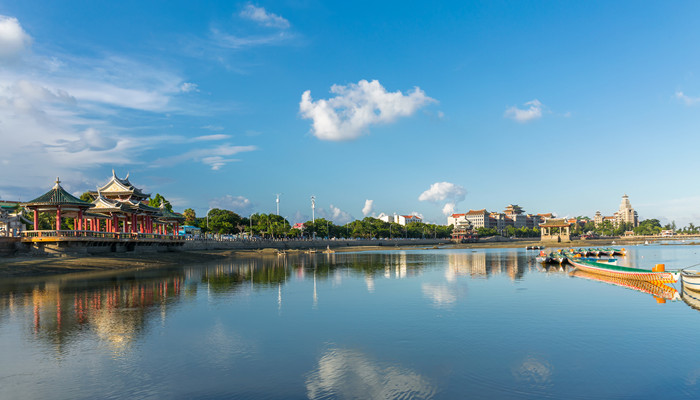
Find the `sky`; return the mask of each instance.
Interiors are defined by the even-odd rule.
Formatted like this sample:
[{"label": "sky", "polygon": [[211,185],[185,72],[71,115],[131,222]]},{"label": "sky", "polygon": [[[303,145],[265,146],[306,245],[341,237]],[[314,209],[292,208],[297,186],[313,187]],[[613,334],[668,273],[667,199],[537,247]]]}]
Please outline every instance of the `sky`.
[{"label": "sky", "polygon": [[316,199],[315,218],[326,217],[339,224],[383,213],[422,216],[426,222],[445,224],[447,214],[481,208],[502,212],[508,204],[519,204],[527,213],[555,213],[560,216],[613,215],[625,193],[641,219],[655,218],[681,226],[700,223],[700,186],[694,178],[700,168],[700,31],[698,2],[553,1],[325,2],[298,0],[267,2],[204,1],[70,1],[0,0],[0,199],[28,201],[48,191],[58,176],[65,188],[76,195],[106,183],[113,171],[147,192],[163,194],[178,212],[191,207],[202,217],[212,208],[226,208],[243,215],[276,212],[276,195],[280,194],[280,214],[295,223],[311,219],[311,195]]}]

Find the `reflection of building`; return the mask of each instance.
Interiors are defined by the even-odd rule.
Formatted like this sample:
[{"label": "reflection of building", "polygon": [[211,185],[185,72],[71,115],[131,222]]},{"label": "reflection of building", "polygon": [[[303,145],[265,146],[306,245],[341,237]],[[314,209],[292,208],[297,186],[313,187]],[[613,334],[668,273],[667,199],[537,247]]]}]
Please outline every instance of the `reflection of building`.
[{"label": "reflection of building", "polygon": [[32,332],[38,337],[52,344],[59,353],[64,345],[73,341],[88,328],[115,351],[120,351],[129,346],[145,329],[150,315],[157,311],[162,314],[169,301],[181,295],[182,277],[178,276],[136,280],[122,279],[123,275],[116,275],[108,285],[97,283],[89,289],[72,289],[70,280],[46,283],[41,286],[31,286],[10,294],[12,301],[8,304],[0,303],[0,307],[15,307],[20,303],[31,316]]}]

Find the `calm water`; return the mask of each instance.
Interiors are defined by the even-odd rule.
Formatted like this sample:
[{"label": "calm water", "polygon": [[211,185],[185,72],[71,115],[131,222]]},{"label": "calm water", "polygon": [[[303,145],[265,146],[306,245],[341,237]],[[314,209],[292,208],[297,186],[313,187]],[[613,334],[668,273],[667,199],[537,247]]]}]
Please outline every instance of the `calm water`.
[{"label": "calm water", "polygon": [[[414,398],[579,398],[584,399],[699,398],[700,389],[700,312],[674,296],[673,288],[652,294],[580,277],[554,267],[546,270],[534,262],[535,252],[512,249],[487,250],[428,250],[325,254],[231,260],[217,264],[155,270],[0,282],[0,399],[29,398],[75,399],[80,398],[269,398],[273,399],[314,398],[405,399]],[[664,261],[670,269],[700,263],[699,246],[632,246],[622,264],[644,268]]]}]

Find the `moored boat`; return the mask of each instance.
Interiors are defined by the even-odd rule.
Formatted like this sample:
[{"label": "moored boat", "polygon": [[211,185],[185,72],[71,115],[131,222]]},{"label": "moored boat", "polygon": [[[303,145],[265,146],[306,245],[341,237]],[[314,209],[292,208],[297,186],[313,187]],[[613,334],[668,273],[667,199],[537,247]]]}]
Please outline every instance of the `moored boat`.
[{"label": "moored boat", "polygon": [[680,275],[682,282],[684,290],[685,289],[691,290],[696,292],[700,292],[700,274],[698,271],[690,270],[681,270]]},{"label": "moored boat", "polygon": [[568,261],[577,269],[605,276],[619,278],[659,283],[667,283],[676,282],[679,278],[679,274],[665,271],[663,264],[659,264],[652,270],[647,270],[613,265],[592,261],[582,261],[579,259],[572,259]]}]

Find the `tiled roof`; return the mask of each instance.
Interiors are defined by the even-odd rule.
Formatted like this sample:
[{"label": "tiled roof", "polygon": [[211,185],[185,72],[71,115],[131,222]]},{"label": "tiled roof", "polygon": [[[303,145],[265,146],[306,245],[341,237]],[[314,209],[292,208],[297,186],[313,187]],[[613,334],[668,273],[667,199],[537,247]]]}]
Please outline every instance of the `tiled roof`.
[{"label": "tiled roof", "polygon": [[67,192],[60,185],[60,181],[57,177],[56,183],[52,189],[44,194],[29,202],[25,203],[25,206],[42,206],[47,205],[51,206],[58,205],[73,205],[86,208],[89,208],[93,206],[92,204],[79,199]]},{"label": "tiled roof", "polygon": [[487,213],[486,209],[483,209],[479,210],[469,210],[469,212],[465,214],[467,215],[480,215],[487,214]]}]

